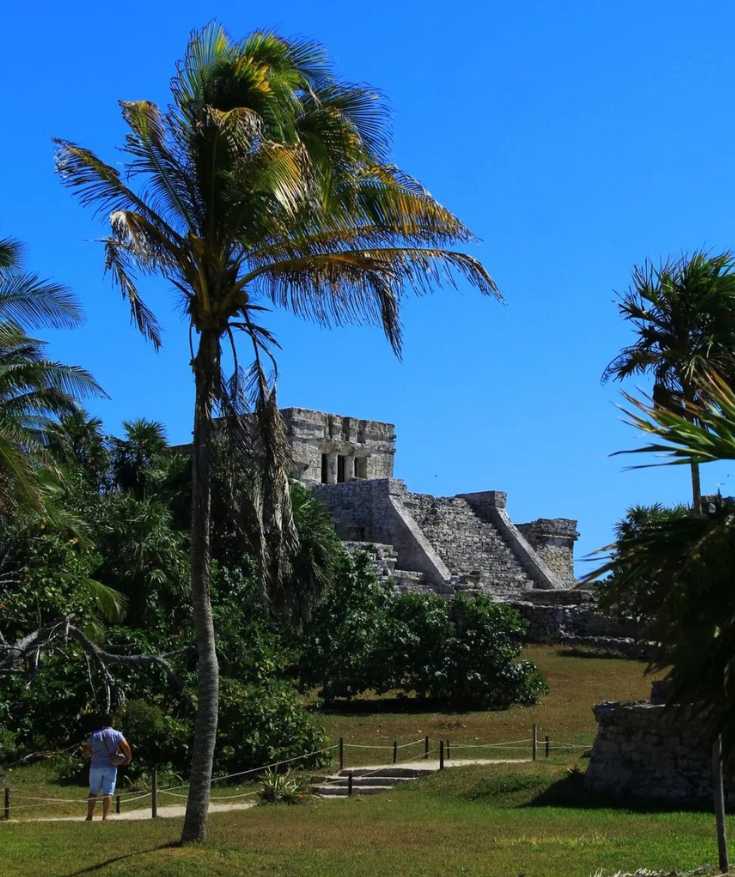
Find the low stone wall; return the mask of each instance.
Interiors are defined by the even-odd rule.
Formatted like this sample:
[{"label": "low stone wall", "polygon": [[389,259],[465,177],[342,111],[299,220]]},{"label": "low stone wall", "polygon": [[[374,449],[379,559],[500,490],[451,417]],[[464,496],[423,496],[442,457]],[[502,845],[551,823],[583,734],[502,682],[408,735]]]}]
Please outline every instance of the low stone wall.
[{"label": "low stone wall", "polygon": [[[711,739],[704,734],[696,717],[682,708],[666,710],[664,706],[647,703],[606,702],[595,706],[594,711],[598,724],[598,730],[585,780],[588,790],[622,800],[631,799],[661,801],[679,805],[689,803],[712,805],[711,762]],[[735,803],[735,772],[730,765],[726,772],[728,803]]]},{"label": "low stone wall", "polygon": [[511,600],[511,604],[528,623],[527,639],[532,642],[545,643],[567,642],[573,644],[594,647],[609,645],[612,640],[636,640],[639,633],[639,626],[634,621],[620,621],[603,614],[597,610],[594,595],[585,591],[537,591],[524,593],[518,600]]}]

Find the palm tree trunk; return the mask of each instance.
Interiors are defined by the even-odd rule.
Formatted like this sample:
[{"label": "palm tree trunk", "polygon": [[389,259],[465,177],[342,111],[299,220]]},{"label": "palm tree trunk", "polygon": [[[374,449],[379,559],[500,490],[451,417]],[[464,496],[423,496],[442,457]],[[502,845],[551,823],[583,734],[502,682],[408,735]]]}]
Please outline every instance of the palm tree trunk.
[{"label": "palm tree trunk", "polygon": [[198,657],[198,695],[190,774],[190,784],[185,819],[181,839],[182,843],[202,841],[206,838],[206,824],[218,719],[219,673],[210,595],[210,523],[211,513],[210,436],[212,425],[212,388],[219,370],[219,341],[217,333],[203,331],[193,367],[196,387],[192,460],[191,575],[191,596]]},{"label": "palm tree trunk", "polygon": [[692,462],[690,465],[691,470],[692,492],[692,506],[695,514],[702,514],[702,505],[701,488],[699,464]]}]

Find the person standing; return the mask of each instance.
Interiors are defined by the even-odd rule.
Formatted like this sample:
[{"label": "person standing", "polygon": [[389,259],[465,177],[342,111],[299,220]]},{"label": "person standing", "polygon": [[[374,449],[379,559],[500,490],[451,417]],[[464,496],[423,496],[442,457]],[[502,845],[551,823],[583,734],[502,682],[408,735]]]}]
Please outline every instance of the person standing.
[{"label": "person standing", "polygon": [[95,723],[95,729],[82,746],[85,756],[90,758],[89,791],[86,821],[92,821],[97,799],[102,797],[102,821],[107,820],[116,784],[118,766],[128,765],[132,759],[131,747],[121,732],[112,728],[112,719],[108,714],[98,717]]}]

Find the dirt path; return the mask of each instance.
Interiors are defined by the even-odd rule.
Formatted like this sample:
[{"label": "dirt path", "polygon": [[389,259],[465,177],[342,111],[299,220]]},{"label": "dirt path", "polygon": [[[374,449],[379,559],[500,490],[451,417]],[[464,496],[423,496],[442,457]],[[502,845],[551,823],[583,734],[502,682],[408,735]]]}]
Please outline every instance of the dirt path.
[{"label": "dirt path", "polygon": [[[151,819],[150,807],[142,807],[117,814],[111,813],[108,821],[137,821]],[[209,808],[209,813],[224,812],[249,809],[255,806],[254,800],[246,802],[222,804],[210,803]],[[65,816],[63,817],[42,817],[27,819],[11,819],[10,823],[41,822],[76,822],[85,821],[84,816]],[[185,816],[185,805],[167,805],[157,807],[157,818],[179,818]],[[96,815],[95,822],[101,821],[100,811],[98,807]]]}]

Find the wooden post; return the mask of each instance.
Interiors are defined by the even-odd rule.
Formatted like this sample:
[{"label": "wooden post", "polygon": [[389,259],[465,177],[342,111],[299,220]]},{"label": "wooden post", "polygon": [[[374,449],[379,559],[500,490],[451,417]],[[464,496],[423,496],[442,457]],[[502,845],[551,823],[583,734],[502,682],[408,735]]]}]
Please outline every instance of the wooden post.
[{"label": "wooden post", "polygon": [[151,814],[152,818],[157,818],[158,791],[157,768],[155,765],[152,770],[151,795]]},{"label": "wooden post", "polygon": [[430,745],[429,738],[427,735],[424,740],[424,758],[427,759],[429,758]]},{"label": "wooden post", "polygon": [[393,748],[393,764],[396,764],[398,759],[398,747],[397,740],[394,739]]},{"label": "wooden post", "polygon": [[348,797],[351,797],[353,794],[353,773],[351,770],[348,774]]},{"label": "wooden post", "polygon": [[729,872],[729,861],[726,834],[724,786],[722,764],[722,737],[718,734],[713,745],[712,758],[712,776],[717,838],[720,870],[723,875]]},{"label": "wooden post", "polygon": [[450,751],[450,741],[448,738],[446,741],[446,760],[450,760],[451,756]]},{"label": "wooden post", "polygon": [[116,794],[115,805],[115,810],[116,814],[120,814],[121,810],[121,799],[119,793],[117,796]]},{"label": "wooden post", "polygon": [[10,805],[11,797],[10,788],[6,786],[4,790],[4,816],[5,820],[10,820]]},{"label": "wooden post", "polygon": [[548,735],[546,735],[545,738],[545,757],[548,758],[550,753],[550,739]]},{"label": "wooden post", "polygon": [[535,722],[532,727],[532,760],[535,761],[537,760],[537,747],[538,743],[537,730],[537,725]]},{"label": "wooden post", "polygon": [[439,769],[442,770],[444,769],[444,741],[440,739],[439,748]]},{"label": "wooden post", "polygon": [[344,768],[344,741],[343,737],[339,737],[339,769],[341,772]]}]

